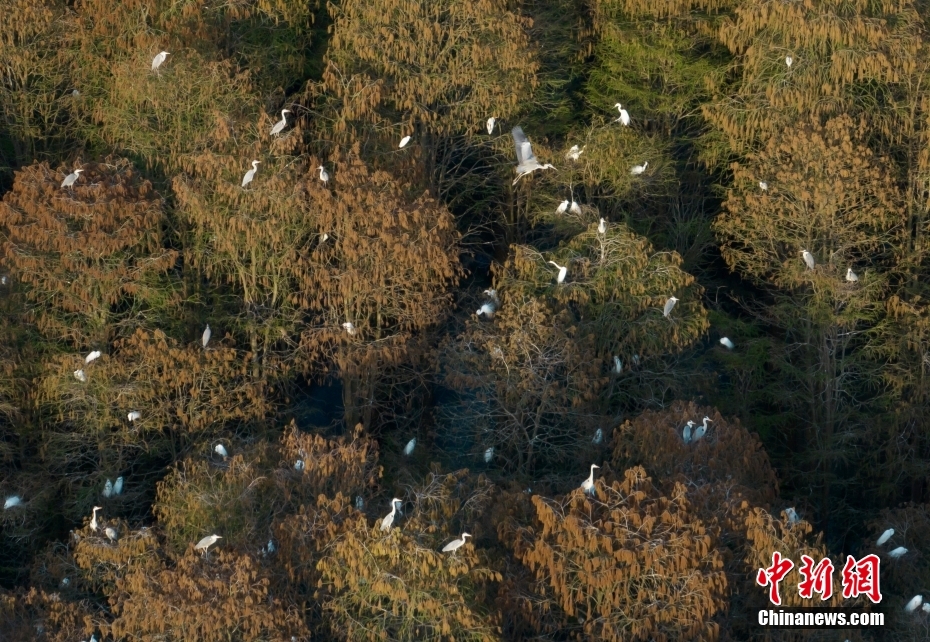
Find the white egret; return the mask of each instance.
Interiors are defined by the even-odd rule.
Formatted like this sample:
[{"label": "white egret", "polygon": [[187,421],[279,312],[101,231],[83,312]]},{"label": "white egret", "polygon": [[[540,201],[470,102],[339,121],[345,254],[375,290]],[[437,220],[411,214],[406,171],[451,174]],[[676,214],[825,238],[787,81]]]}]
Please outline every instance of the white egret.
[{"label": "white egret", "polygon": [[276,549],[272,539],[269,539],[268,543],[266,547],[266,552],[269,554],[274,553]]},{"label": "white egret", "polygon": [[489,135],[492,135],[496,122],[496,117],[489,117],[486,122],[486,128]]},{"label": "white egret", "polygon": [[203,348],[206,348],[212,336],[212,332],[208,323],[202,335],[202,339],[201,340]]},{"label": "white egret", "polygon": [[152,71],[157,73],[162,64],[165,62],[167,57],[171,53],[164,51],[162,51],[154,57],[152,62],[151,69]]},{"label": "white egret", "polygon": [[809,270],[813,270],[815,266],[815,260],[812,254],[805,249],[801,251],[801,255],[806,265]]},{"label": "white egret", "polygon": [[124,478],[120,475],[114,483],[113,493],[116,497],[122,493],[124,482]]},{"label": "white egret", "polygon": [[858,282],[859,278],[857,274],[851,269],[853,268],[848,268],[847,272],[845,277],[847,282]]},{"label": "white egret", "polygon": [[583,212],[582,211],[579,205],[573,200],[570,205],[569,210],[569,211],[574,214],[579,215]]},{"label": "white egret", "polygon": [[494,452],[494,447],[492,446],[488,448],[487,448],[484,453],[484,459],[485,463],[490,463],[493,458]]},{"label": "white egret", "polygon": [[703,425],[698,427],[694,432],[693,436],[692,441],[695,442],[702,438],[706,433],[708,429],[707,423],[711,421],[708,417],[704,416]]},{"label": "white egret", "polygon": [[106,479],[105,485],[102,494],[104,498],[111,498],[113,490],[113,485],[110,479]]},{"label": "white egret", "polygon": [[85,364],[88,364],[101,357],[102,355],[100,351],[95,350],[89,353],[85,358]]},{"label": "white egret", "polygon": [[641,165],[637,165],[632,168],[630,172],[631,175],[639,175],[643,174],[648,166],[648,161]]},{"label": "white egret", "polygon": [[477,317],[483,314],[489,319],[493,319],[494,315],[496,311],[496,307],[493,302],[485,302],[476,312]]},{"label": "white egret", "polygon": [[473,537],[467,533],[463,533],[460,539],[455,539],[442,548],[442,552],[453,552],[462,547],[465,543],[467,537]]},{"label": "white egret", "polygon": [[92,519],[89,524],[92,531],[96,532],[98,525],[96,514],[97,510],[102,510],[102,507],[98,506],[94,506],[92,512]]},{"label": "white egret", "polygon": [[363,497],[359,495],[355,499],[355,506],[358,511],[364,510],[365,504]]},{"label": "white egret", "polygon": [[225,447],[221,444],[217,444],[214,449],[214,452],[219,455],[225,459],[228,457],[228,453]]},{"label": "white egret", "polygon": [[565,158],[573,161],[577,161],[584,150],[586,146],[580,148],[576,145],[573,145],[570,149],[565,155]]},{"label": "white egret", "polygon": [[257,170],[257,166],[261,162],[257,160],[253,160],[251,163],[252,169],[248,170],[244,176],[242,180],[241,187],[246,187],[250,183],[251,183]]},{"label": "white egret", "polygon": [[634,366],[638,366],[640,363],[640,356],[638,355],[633,355],[632,359]]},{"label": "white egret", "polygon": [[599,224],[597,229],[599,234],[605,234],[607,230],[607,228],[606,219],[602,218],[600,218]]},{"label": "white egret", "polygon": [[692,440],[692,430],[695,425],[693,421],[689,420],[683,428],[682,433],[683,440],[685,444],[690,444]]},{"label": "white egret", "polygon": [[669,297],[664,306],[663,313],[664,317],[668,318],[679,299],[673,296]]},{"label": "white egret", "polygon": [[600,445],[603,440],[603,430],[600,428],[598,428],[595,433],[592,442],[596,445]]},{"label": "white egret", "polygon": [[922,611],[925,613],[930,614],[930,602],[925,602],[922,607]]},{"label": "white egret", "polygon": [[631,121],[630,117],[627,110],[623,109],[621,103],[616,103],[615,106],[619,112],[619,117],[613,122],[620,122],[624,126],[629,126]]},{"label": "white egret", "polygon": [[768,189],[768,183],[764,181],[759,181],[758,185],[762,189],[760,190],[767,191]]},{"label": "white egret", "polygon": [[139,411],[132,411],[127,414],[127,418],[130,423],[131,423],[141,418],[141,412]]},{"label": "white egret", "polygon": [[209,547],[216,543],[220,539],[223,537],[214,534],[213,535],[207,536],[202,539],[195,545],[194,550],[202,550],[205,556],[208,551]]},{"label": "white egret", "polygon": [[567,266],[561,266],[551,260],[547,262],[557,267],[559,271],[556,279],[559,284],[563,283],[567,274]]},{"label": "white egret", "polygon": [[621,374],[623,366],[622,362],[618,356],[614,355],[613,357],[614,365],[614,374]]},{"label": "white egret", "polygon": [[62,587],[66,587],[70,585],[70,580],[68,577],[64,577],[66,578],[63,578],[60,584]]},{"label": "white egret", "polygon": [[890,528],[885,530],[882,534],[878,539],[876,543],[877,546],[881,546],[887,542],[895,533],[895,528]]},{"label": "white egret", "polygon": [[912,612],[922,605],[923,599],[922,595],[915,595],[907,604],[905,607],[906,612]]},{"label": "white egret", "polygon": [[270,131],[270,136],[278,136],[283,130],[286,126],[287,123],[285,114],[290,113],[290,110],[282,109],[281,114],[281,120],[275,123],[275,124]]},{"label": "white egret", "polygon": [[0,277],[0,285],[4,285],[4,286],[8,284],[8,278],[6,275],[2,275],[4,276]]},{"label": "white egret", "polygon": [[532,150],[531,144],[519,125],[512,128],[512,135],[515,145],[517,160],[517,165],[515,169],[517,175],[512,184],[515,185],[519,179],[537,170],[546,169],[557,169],[549,163],[541,165]]},{"label": "white egret", "polygon": [[324,243],[329,237],[328,233],[323,233],[320,237],[320,244]]},{"label": "white egret", "polygon": [[14,495],[6,498],[4,505],[4,510],[7,510],[17,506],[21,505],[22,501],[21,497]]},{"label": "white egret", "polygon": [[79,90],[75,89],[70,94],[74,97],[79,97],[80,95],[80,94]]},{"label": "white egret", "polygon": [[401,500],[397,498],[393,498],[391,502],[392,509],[390,513],[382,519],[380,527],[380,531],[388,531],[391,527],[393,523],[395,516],[397,508],[397,503],[401,502]]},{"label": "white egret", "polygon": [[299,472],[304,470],[305,466],[305,464],[303,460],[299,459],[295,462],[294,467],[294,469]]},{"label": "white egret", "polygon": [[493,300],[495,304],[499,304],[498,295],[496,289],[491,288],[486,290],[482,293],[489,297]]},{"label": "white egret", "polygon": [[74,371],[74,377],[80,381],[82,383],[87,381],[87,379],[86,375],[83,370],[84,369],[79,369]]},{"label": "white egret", "polygon": [[353,323],[347,321],[342,324],[342,326],[347,332],[350,336],[354,336],[357,334],[357,330]]},{"label": "white egret", "polygon": [[785,509],[785,513],[787,517],[789,526],[796,524],[800,521],[800,519],[793,506]]},{"label": "white egret", "polygon": [[114,542],[117,540],[117,531],[112,527],[106,527],[104,532],[107,538]]},{"label": "white egret", "polygon": [[61,184],[61,188],[70,187],[78,180],[79,176],[84,170],[82,169],[75,169],[72,173],[68,174],[64,179]]},{"label": "white egret", "polygon": [[556,210],[556,214],[564,214],[567,210],[569,206],[569,201],[567,200],[563,200],[559,205]]},{"label": "white egret", "polygon": [[407,135],[407,136],[403,137],[400,142],[398,148],[402,148],[406,146],[410,141],[411,140],[411,136]]},{"label": "white egret", "polygon": [[908,549],[900,546],[889,552],[889,557],[896,559],[897,558],[901,557],[907,553]]},{"label": "white egret", "polygon": [[594,477],[594,469],[599,468],[599,465],[592,464],[591,467],[589,477],[584,480],[581,485],[582,490],[586,493],[590,495],[594,495],[595,490]]},{"label": "white egret", "polygon": [[785,57],[785,62],[788,68],[790,69],[793,63],[793,57],[789,55]]},{"label": "white egret", "polygon": [[727,337],[722,337],[719,342],[724,346],[730,350],[734,349],[735,346],[733,342]]},{"label": "white egret", "polygon": [[417,442],[416,438],[413,438],[408,441],[403,451],[405,456],[410,456],[414,450]]},{"label": "white egret", "polygon": [[317,168],[320,173],[319,179],[325,184],[328,183],[330,177],[328,173],[322,165]]}]

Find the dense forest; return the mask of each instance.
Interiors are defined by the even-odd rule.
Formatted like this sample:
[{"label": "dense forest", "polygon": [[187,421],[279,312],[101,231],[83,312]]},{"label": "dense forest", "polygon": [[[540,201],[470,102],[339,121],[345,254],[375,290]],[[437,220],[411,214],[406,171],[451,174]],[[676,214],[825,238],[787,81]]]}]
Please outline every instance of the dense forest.
[{"label": "dense forest", "polygon": [[[930,597],[930,262],[930,2],[917,0],[0,0],[0,539],[0,641],[56,641],[545,640],[929,640],[930,609],[906,607],[917,593]],[[838,574],[848,556],[879,555],[883,600],[831,598],[830,605],[885,612],[885,627],[844,631],[762,629],[755,614],[770,603],[755,577],[775,551],[793,560],[830,558]],[[801,605],[796,567],[781,587],[787,607]]]}]

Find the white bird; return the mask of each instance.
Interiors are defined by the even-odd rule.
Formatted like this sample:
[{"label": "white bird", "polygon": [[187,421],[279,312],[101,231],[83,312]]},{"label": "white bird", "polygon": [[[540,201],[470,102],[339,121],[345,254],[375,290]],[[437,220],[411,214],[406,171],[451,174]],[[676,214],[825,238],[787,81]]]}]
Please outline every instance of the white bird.
[{"label": "white bird", "polygon": [[643,164],[634,166],[630,171],[631,175],[639,175],[643,174],[648,166],[648,161]]},{"label": "white bird", "polygon": [[463,533],[460,539],[453,540],[445,546],[443,547],[442,552],[453,552],[462,547],[465,543],[467,537],[471,537],[471,535],[467,533]]},{"label": "white bird", "polygon": [[82,169],[75,169],[74,171],[65,177],[61,184],[61,188],[70,187],[76,182],[79,177],[79,174],[85,170]]},{"label": "white bird", "polygon": [[790,56],[786,56],[785,61],[786,64],[789,69],[792,65],[793,63],[793,58],[789,55]]},{"label": "white bird", "polygon": [[487,119],[486,126],[489,135],[493,135],[493,130],[496,123],[496,119],[495,117],[491,117]]},{"label": "white bird", "polygon": [[16,495],[14,495],[6,498],[4,505],[4,510],[7,510],[17,506],[21,505],[22,501],[20,497]]},{"label": "white bird", "polygon": [[387,531],[391,528],[396,512],[396,506],[398,502],[401,502],[401,500],[397,498],[393,498],[391,502],[392,509],[390,513],[382,519],[380,527],[380,531]]},{"label": "white bird", "polygon": [[79,97],[80,95],[80,94],[79,90],[75,89],[70,94],[74,97]]},{"label": "white bird", "polygon": [[250,183],[251,183],[257,170],[257,166],[261,162],[257,160],[253,160],[251,163],[252,169],[248,170],[244,176],[242,180],[241,187],[246,187]]},{"label": "white bird", "polygon": [[355,501],[355,505],[356,509],[360,511],[364,509],[365,503],[363,497],[359,495],[359,496],[356,497]]},{"label": "white bird", "polygon": [[268,543],[266,547],[266,552],[269,554],[275,552],[276,548],[274,544],[272,539],[269,539]]},{"label": "white bird", "polygon": [[153,72],[157,72],[161,65],[165,62],[167,57],[171,53],[164,51],[162,51],[154,57],[152,62],[151,69]]},{"label": "white bird", "polygon": [[82,383],[87,381],[87,379],[86,375],[83,370],[84,369],[79,369],[74,371],[74,377],[80,381]]},{"label": "white bird", "polygon": [[600,218],[599,224],[597,229],[599,234],[605,234],[607,230],[607,228],[606,219],[602,218]]},{"label": "white bird", "polygon": [[846,275],[846,281],[851,282],[858,282],[859,278],[857,274],[851,269],[853,268],[848,268]]},{"label": "white bird", "polygon": [[595,433],[592,442],[596,445],[600,445],[603,440],[603,432],[601,428],[598,428]]},{"label": "white bird", "polygon": [[112,496],[113,486],[111,480],[107,479],[105,483],[104,490],[103,488],[102,494],[104,498],[109,498]]},{"label": "white bird", "polygon": [[270,136],[276,136],[280,134],[286,126],[287,123],[285,114],[290,113],[290,110],[282,109],[281,114],[281,120],[275,123],[275,124],[270,131]]},{"label": "white bird", "polygon": [[324,243],[329,237],[328,233],[323,233],[320,237],[320,244]]},{"label": "white bird", "polygon": [[491,288],[484,291],[483,292],[486,296],[490,297],[495,304],[499,304],[498,295],[496,289]]},{"label": "white bird", "polygon": [[407,136],[403,137],[400,142],[398,148],[402,148],[406,146],[409,142],[411,140],[411,136]]},{"label": "white bird", "polygon": [[614,363],[614,371],[617,375],[622,373],[622,362],[618,356],[614,355],[613,359]]},{"label": "white bird", "polygon": [[541,165],[532,150],[531,144],[520,126],[515,126],[512,130],[512,137],[514,138],[517,160],[517,164],[515,171],[517,175],[512,184],[516,185],[517,181],[524,176],[530,174],[534,171],[544,169],[557,169],[549,163]]},{"label": "white bird", "polygon": [[96,350],[89,353],[85,358],[85,364],[88,364],[101,357],[101,352]]},{"label": "white bird", "polygon": [[889,557],[894,558],[898,558],[904,555],[908,552],[908,549],[900,546],[896,548],[889,552]]},{"label": "white bird", "polygon": [[112,527],[106,527],[104,532],[108,539],[114,542],[117,540],[117,531]]},{"label": "white bird", "polygon": [[212,336],[212,332],[208,323],[202,335],[202,340],[201,340],[203,348],[206,348]]},{"label": "white bird", "polygon": [[486,302],[477,310],[476,315],[480,317],[483,313],[489,320],[493,318],[496,311],[496,307],[493,302]]},{"label": "white bird", "polygon": [[194,550],[202,550],[205,555],[209,548],[220,539],[223,537],[213,534],[202,539],[195,545]]},{"label": "white bird", "polygon": [[922,605],[923,599],[922,595],[915,595],[907,604],[905,607],[906,612],[910,613],[914,611]]},{"label": "white bird", "polygon": [[577,161],[584,150],[586,146],[581,148],[574,144],[569,151],[565,154],[565,158],[573,161]]},{"label": "white bird", "polygon": [[558,268],[559,271],[556,279],[559,284],[563,283],[567,274],[567,266],[560,266],[555,262],[551,260],[547,262]]},{"label": "white bird", "polygon": [[621,103],[616,103],[615,106],[619,112],[619,118],[613,122],[620,122],[624,126],[629,126],[631,121],[630,117],[627,110],[623,109]]},{"label": "white bird", "polygon": [[223,444],[217,444],[214,449],[214,452],[219,455],[225,459],[228,457],[228,453]]},{"label": "white bird", "polygon": [[640,363],[640,356],[638,355],[634,355],[633,354],[632,359],[634,366],[638,366]]},{"label": "white bird", "polygon": [[70,584],[70,580],[68,577],[64,577],[66,578],[63,578],[60,584],[62,587],[66,587]]},{"label": "white bird", "polygon": [[410,456],[414,450],[417,441],[416,438],[412,438],[406,445],[403,452],[405,456]]},{"label": "white bird", "polygon": [[113,488],[113,494],[117,496],[121,494],[123,489],[124,482],[124,478],[120,475],[115,482]]},{"label": "white bird", "polygon": [[722,337],[719,342],[724,346],[730,350],[734,349],[735,346],[733,342],[727,337]]},{"label": "white bird", "polygon": [[592,464],[590,472],[589,477],[584,480],[581,485],[582,490],[586,493],[590,495],[594,495],[595,488],[594,479],[594,470],[600,466]]},{"label": "white bird", "polygon": [[706,433],[708,429],[707,423],[712,420],[705,416],[703,421],[703,425],[698,427],[694,432],[693,436],[692,441],[695,442],[702,438]]},{"label": "white bird", "polygon": [[926,602],[928,603],[924,603],[922,607],[922,611],[925,613],[930,614],[930,602]]},{"label": "white bird", "polygon": [[805,249],[801,251],[802,257],[808,269],[813,270],[815,266],[815,260],[812,254]]},{"label": "white bird", "polygon": [[794,507],[785,508],[785,512],[788,519],[788,524],[791,525],[797,524],[800,521],[798,516]]},{"label": "white bird", "polygon": [[132,411],[127,414],[127,418],[129,422],[133,422],[141,418],[141,412],[139,411]]},{"label": "white bird", "polygon": [[484,459],[485,463],[490,463],[493,457],[494,453],[494,446],[487,448],[484,453]]},{"label": "white bird", "polygon": [[556,214],[564,214],[567,210],[569,206],[569,201],[567,200],[563,200],[559,205],[556,210]]},{"label": "white bird", "polygon": [[304,470],[305,466],[305,464],[303,460],[299,459],[295,462],[294,467],[294,469],[299,472]]},{"label": "white bird", "polygon": [[882,534],[878,539],[876,543],[877,546],[881,546],[887,542],[895,533],[895,528],[890,528],[885,530]]},{"label": "white bird", "polygon": [[582,211],[579,205],[574,201],[572,201],[570,207],[569,206],[569,211],[574,214],[579,215],[583,212]]},{"label": "white bird", "polygon": [[320,179],[324,184],[328,183],[330,177],[328,173],[322,165],[317,168],[320,173]]},{"label": "white bird", "polygon": [[695,425],[694,421],[689,420],[683,428],[682,433],[683,440],[685,444],[690,444],[692,440],[692,429]]},{"label": "white bird", "polygon": [[664,317],[668,318],[679,299],[671,295],[664,305],[663,314]]},{"label": "white bird", "polygon": [[768,189],[768,183],[764,181],[759,181],[758,185],[763,191],[767,191]]},{"label": "white bird", "polygon": [[92,531],[96,532],[98,525],[96,514],[97,511],[103,508],[95,505],[92,512],[92,519],[89,524]]},{"label": "white bird", "polygon": [[350,337],[354,337],[356,332],[359,332],[355,328],[355,324],[350,321],[346,321],[346,322],[342,324],[342,327],[346,329],[346,332],[348,332]]}]

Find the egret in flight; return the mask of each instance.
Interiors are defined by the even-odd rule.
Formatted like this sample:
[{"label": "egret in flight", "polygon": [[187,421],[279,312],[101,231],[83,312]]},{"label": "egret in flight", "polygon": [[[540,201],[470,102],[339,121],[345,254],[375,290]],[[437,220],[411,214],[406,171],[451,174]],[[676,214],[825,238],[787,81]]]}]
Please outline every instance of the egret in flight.
[{"label": "egret in flight", "polygon": [[82,169],[75,169],[72,173],[68,174],[64,179],[61,184],[61,188],[70,187],[78,180],[79,176],[84,170]]},{"label": "egret in flight", "polygon": [[194,550],[201,550],[205,556],[208,551],[209,547],[216,543],[220,539],[223,537],[213,534],[213,535],[207,536],[202,539],[195,545]]},{"label": "egret in flight", "polygon": [[388,515],[383,518],[380,527],[380,531],[389,531],[393,523],[395,516],[397,507],[397,503],[401,503],[401,499],[395,498],[391,502],[392,507],[391,511]]},{"label": "egret in flight", "polygon": [[88,364],[101,357],[101,352],[96,350],[89,353],[85,358],[85,364]]},{"label": "egret in flight", "polygon": [[14,507],[21,505],[22,500],[18,495],[14,495],[6,498],[4,505],[4,510],[8,510]]},{"label": "egret in flight", "polygon": [[663,312],[663,316],[668,318],[679,299],[673,296],[671,296],[666,302],[664,306]]},{"label": "egret in flight", "polygon": [[398,148],[403,148],[410,142],[411,138],[412,137],[408,135],[404,137],[403,137],[400,142]]},{"label": "egret in flight", "polygon": [[879,538],[876,543],[877,546],[881,546],[887,542],[895,533],[895,528],[890,528],[885,530]]},{"label": "egret in flight", "polygon": [[566,277],[567,273],[567,266],[561,266],[551,260],[547,262],[557,267],[559,271],[556,279],[559,284],[563,283]]},{"label": "egret in flight", "polygon": [[403,452],[405,456],[410,456],[414,450],[417,442],[416,438],[412,438],[406,445]]},{"label": "egret in flight", "polygon": [[634,166],[630,171],[631,175],[639,175],[643,174],[648,166],[648,161],[643,164]]},{"label": "egret in flight", "polygon": [[319,179],[325,184],[329,183],[328,182],[330,177],[328,173],[322,165],[317,168],[320,173]]},{"label": "egret in flight", "polygon": [[141,418],[141,412],[139,411],[132,411],[127,414],[127,418],[130,423],[131,423]]},{"label": "egret in flight", "polygon": [[486,127],[489,135],[492,135],[496,122],[496,118],[494,117],[487,118]]},{"label": "egret in flight", "polygon": [[246,187],[250,183],[251,183],[257,170],[257,166],[261,162],[257,160],[253,160],[251,164],[252,169],[248,170],[244,176],[242,180],[241,187]]},{"label": "egret in flight", "polygon": [[202,335],[202,344],[203,348],[206,348],[211,338],[212,334],[211,328],[208,323]]},{"label": "egret in flight", "polygon": [[154,72],[158,73],[158,70],[165,61],[170,52],[162,51],[154,57],[152,62],[151,69]]},{"label": "egret in flight", "polygon": [[281,114],[281,120],[275,123],[275,124],[270,131],[270,135],[275,137],[279,135],[287,125],[285,114],[290,113],[290,110],[282,109]]},{"label": "egret in flight", "polygon": [[595,490],[594,477],[594,470],[600,466],[592,464],[591,467],[589,477],[584,480],[581,485],[582,490],[586,493],[590,495],[594,495]]},{"label": "egret in flight", "polygon": [[734,349],[735,346],[733,342],[727,337],[722,337],[720,340],[720,344],[721,344],[730,350]]},{"label": "egret in flight", "polygon": [[847,272],[845,277],[847,282],[858,282],[859,278],[857,274],[851,269],[853,268],[848,268]]},{"label": "egret in flight", "polygon": [[812,254],[805,249],[801,251],[801,255],[806,265],[809,270],[813,270],[815,266],[815,260]]},{"label": "egret in flight", "polygon": [[557,169],[550,164],[541,165],[532,150],[531,144],[519,125],[512,128],[512,134],[515,144],[517,160],[518,162],[515,171],[517,175],[512,184],[515,185],[522,177],[530,174],[534,171],[544,169]]},{"label": "egret in flight", "polygon": [[600,218],[599,224],[597,229],[599,234],[603,234],[602,235],[606,233],[607,229],[606,219],[602,218]]},{"label": "egret in flight", "polygon": [[471,535],[467,533],[463,533],[460,539],[455,539],[442,548],[442,552],[453,552],[462,547],[465,543],[467,537],[471,537]]},{"label": "egret in flight", "polygon": [[616,103],[615,106],[619,112],[619,117],[613,122],[620,122],[624,126],[629,126],[631,121],[630,117],[627,110],[623,109],[621,103]]}]

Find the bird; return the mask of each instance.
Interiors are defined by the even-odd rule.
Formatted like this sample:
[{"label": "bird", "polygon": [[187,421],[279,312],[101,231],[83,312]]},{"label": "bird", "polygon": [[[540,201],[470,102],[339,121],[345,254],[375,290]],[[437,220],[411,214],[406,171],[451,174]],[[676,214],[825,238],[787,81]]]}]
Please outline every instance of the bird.
[{"label": "bird", "polygon": [[205,537],[202,539],[195,545],[194,550],[202,550],[205,556],[208,551],[209,547],[215,543],[223,537],[214,534]]},{"label": "bird", "polygon": [[405,456],[410,456],[414,450],[416,443],[416,438],[413,438],[408,441],[403,451]]},{"label": "bird", "polygon": [[904,555],[908,552],[908,549],[900,546],[896,548],[889,552],[889,557],[894,558],[898,558]]},{"label": "bird", "polygon": [[115,482],[113,488],[113,494],[117,496],[121,494],[123,489],[124,482],[124,478],[120,475]]},{"label": "bird", "polygon": [[486,128],[489,135],[493,135],[493,130],[496,123],[496,117],[489,117],[486,122]]},{"label": "bird", "polygon": [[270,136],[276,136],[280,134],[286,126],[287,123],[285,114],[290,113],[290,110],[282,109],[281,114],[281,120],[275,123],[275,124],[270,131]]},{"label": "bird", "polygon": [[685,444],[690,444],[692,440],[692,430],[695,425],[693,421],[689,420],[683,428],[682,432],[683,440]]},{"label": "bird", "polygon": [[619,117],[613,122],[620,122],[624,126],[629,126],[631,121],[630,117],[627,111],[623,109],[621,103],[616,103],[615,106],[619,112]]},{"label": "bird", "polygon": [[165,62],[167,57],[171,53],[164,51],[162,51],[154,57],[152,62],[151,69],[152,71],[157,73],[161,65]]},{"label": "bird", "polygon": [[607,230],[607,228],[606,219],[602,218],[600,218],[599,224],[597,229],[599,234],[605,234]]},{"label": "bird", "polygon": [[87,381],[87,378],[85,373],[84,373],[83,369],[79,369],[74,371],[73,375],[77,379],[82,383]]},{"label": "bird", "polygon": [[17,506],[21,505],[22,501],[21,497],[14,495],[6,498],[4,505],[4,510],[7,510]]},{"label": "bird", "polygon": [[320,179],[324,184],[328,183],[330,177],[328,173],[322,165],[317,168],[320,173]]},{"label": "bird", "polygon": [[767,191],[768,189],[768,183],[764,181],[759,181],[758,185],[763,191]]},{"label": "bird", "polygon": [[858,282],[859,278],[857,274],[851,268],[847,268],[846,278],[845,276],[847,282]]},{"label": "bird", "polygon": [[643,164],[634,166],[630,171],[631,175],[639,175],[643,174],[648,166],[648,161]]},{"label": "bird", "polygon": [[489,320],[493,318],[496,311],[496,307],[493,302],[486,302],[477,310],[476,315],[480,317],[483,313]]},{"label": "bird", "polygon": [[328,233],[323,233],[320,237],[320,242],[321,244],[325,242],[329,237]]},{"label": "bird", "polygon": [[357,334],[357,330],[353,323],[347,321],[342,324],[342,326],[347,332],[350,336],[354,336]]},{"label": "bird", "polygon": [[815,260],[813,256],[810,252],[805,249],[804,248],[801,252],[802,257],[806,265],[809,270],[813,270],[815,266]]},{"label": "bird", "polygon": [[462,547],[465,543],[467,537],[471,537],[471,535],[467,533],[463,533],[460,539],[453,540],[443,547],[442,552],[453,552]]},{"label": "bird", "polygon": [[402,148],[406,146],[409,142],[411,140],[411,136],[407,136],[403,137],[400,142],[398,148]]},{"label": "bird", "polygon": [[887,542],[895,533],[895,528],[890,528],[885,530],[882,534],[878,539],[876,543],[877,546],[881,546]]},{"label": "bird", "polygon": [[584,150],[586,146],[581,148],[574,144],[570,149],[565,155],[565,158],[573,161],[577,161]]},{"label": "bird", "polygon": [[257,170],[257,166],[261,162],[257,160],[253,160],[251,164],[252,169],[248,170],[244,176],[242,180],[241,187],[246,187],[250,183],[251,183]]},{"label": "bird", "polygon": [[103,488],[102,494],[104,498],[110,498],[113,490],[113,486],[111,480],[107,479],[105,483],[104,490]]},{"label": "bird", "polygon": [[786,56],[785,61],[786,64],[789,70],[793,63],[793,58],[789,55],[790,56]]},{"label": "bird", "polygon": [[590,495],[594,495],[595,488],[594,479],[594,469],[599,468],[599,465],[592,464],[591,467],[589,477],[584,480],[581,485],[582,490],[586,493]]},{"label": "bird", "polygon": [[214,449],[214,452],[219,455],[225,459],[228,457],[228,453],[223,444],[217,444]]},{"label": "bird", "polygon": [[294,469],[299,472],[303,470],[304,470],[305,464],[303,460],[299,459],[295,462],[294,467]]},{"label": "bird", "polygon": [[569,211],[574,214],[579,215],[583,212],[582,211],[579,205],[573,200],[569,208]]},{"label": "bird", "polygon": [[89,353],[85,358],[85,364],[88,364],[97,359],[101,356],[101,352],[96,350]]},{"label": "bird", "polygon": [[556,210],[556,214],[564,214],[567,210],[569,206],[569,201],[567,200],[563,200],[559,205]]},{"label": "bird", "polygon": [[735,346],[733,342],[727,337],[722,337],[719,342],[724,346],[730,350],[734,349]]},{"label": "bird", "polygon": [[517,181],[524,176],[530,174],[534,171],[542,169],[557,169],[549,163],[541,165],[532,151],[531,144],[519,125],[513,128],[511,132],[515,145],[517,160],[517,164],[515,171],[517,175],[512,184],[516,185]]},{"label": "bird", "polygon": [[212,334],[211,328],[208,323],[202,335],[202,339],[201,340],[203,348],[206,348],[211,338]]},{"label": "bird", "polygon": [[618,356],[614,355],[613,359],[614,363],[614,371],[617,375],[622,373],[622,362]]},{"label": "bird", "polygon": [[567,266],[560,266],[555,262],[551,260],[547,262],[558,268],[559,271],[556,280],[559,284],[563,283],[567,274]]},{"label": "bird", "polygon": [[703,437],[708,429],[707,423],[712,420],[705,416],[703,421],[703,425],[698,427],[694,432],[692,439],[692,442],[696,442]]},{"label": "bird", "polygon": [[359,495],[355,499],[355,505],[356,509],[360,511],[364,509],[365,505],[365,503],[363,497]]},{"label": "bird", "polygon": [[382,519],[380,527],[380,531],[387,531],[391,528],[396,512],[396,504],[402,500],[395,498],[391,502],[392,509],[390,513]]},{"label": "bird", "polygon": [[127,418],[130,423],[135,421],[141,418],[141,412],[139,411],[132,411],[127,414]]},{"label": "bird", "polygon": [[75,169],[72,173],[68,174],[64,179],[61,184],[61,188],[70,187],[78,180],[79,176],[84,170],[82,169]]},{"label": "bird", "polygon": [[788,521],[788,525],[792,525],[796,524],[800,521],[798,516],[794,507],[790,507],[785,509],[785,513],[787,517]]},{"label": "bird", "polygon": [[922,607],[922,611],[925,613],[930,614],[930,602],[926,603],[924,603]]},{"label": "bird", "polygon": [[74,97],[79,97],[80,95],[80,94],[79,90],[75,89],[70,94]]},{"label": "bird", "polygon": [[108,539],[114,542],[117,540],[117,531],[112,527],[106,527],[104,532]]},{"label": "bird", "polygon": [[664,306],[663,313],[664,317],[668,318],[679,299],[673,296],[669,297]]},{"label": "bird", "polygon": [[488,448],[487,448],[484,453],[484,459],[485,463],[490,463],[493,457],[494,453],[494,447],[492,446]]},{"label": "bird", "polygon": [[603,440],[603,430],[600,428],[598,428],[595,433],[592,442],[596,445],[600,445]]},{"label": "bird", "polygon": [[92,512],[92,519],[89,524],[92,531],[96,532],[98,525],[96,514],[97,511],[103,508],[99,506],[94,506]]},{"label": "bird", "polygon": [[914,611],[922,605],[923,599],[922,595],[915,595],[907,604],[905,607],[906,612],[910,613]]},{"label": "bird", "polygon": [[66,587],[70,584],[70,580],[68,577],[64,577],[66,578],[63,578],[60,584],[62,587]]}]

